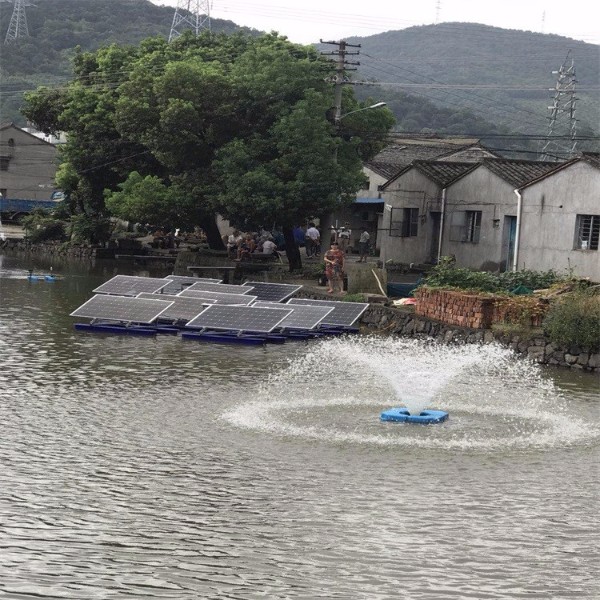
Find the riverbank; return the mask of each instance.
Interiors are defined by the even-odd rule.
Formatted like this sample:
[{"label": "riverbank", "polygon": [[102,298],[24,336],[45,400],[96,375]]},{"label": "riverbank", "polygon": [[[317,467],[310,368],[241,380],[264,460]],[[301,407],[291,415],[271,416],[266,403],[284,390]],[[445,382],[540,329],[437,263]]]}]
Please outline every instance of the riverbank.
[{"label": "riverbank", "polygon": [[[491,329],[474,329],[445,324],[430,318],[415,315],[412,307],[392,307],[384,305],[386,298],[381,296],[373,300],[361,319],[360,324],[363,331],[395,336],[430,339],[446,344],[486,344],[494,342],[511,348],[515,353],[541,364],[597,373],[600,369],[600,353],[576,346],[562,348],[552,343],[543,333],[541,328],[513,331],[509,328],[495,327]],[[122,260],[112,261],[104,259],[101,248],[78,246],[67,248],[63,245],[53,244],[33,245],[23,241],[14,241],[8,250],[11,255],[30,254],[38,257],[45,256],[50,260],[60,258],[81,261],[93,260],[108,264],[116,262],[117,268],[122,264],[129,271],[136,266],[146,269],[150,260],[153,269],[164,269],[165,273],[188,274],[187,266],[198,266],[231,268],[237,279],[268,279],[272,281],[295,283],[304,286],[298,296],[324,300],[343,300],[341,296],[333,296],[326,294],[324,286],[320,286],[318,274],[320,263],[308,263],[302,273],[290,274],[287,270],[287,264],[275,263],[268,265],[245,265],[228,260],[225,256],[211,256],[195,251],[183,250],[172,255],[165,255],[165,259],[172,258],[173,262],[165,261],[162,266],[156,262],[161,256],[153,254],[156,260],[146,257],[126,257]]]}]

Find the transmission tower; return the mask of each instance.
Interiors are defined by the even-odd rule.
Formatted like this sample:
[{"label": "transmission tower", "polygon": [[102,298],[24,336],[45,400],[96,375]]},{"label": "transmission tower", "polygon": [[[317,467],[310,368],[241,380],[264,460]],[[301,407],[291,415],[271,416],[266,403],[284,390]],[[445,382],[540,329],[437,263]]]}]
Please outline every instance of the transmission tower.
[{"label": "transmission tower", "polygon": [[554,92],[553,104],[547,108],[550,112],[548,134],[542,152],[542,160],[556,161],[570,158],[575,155],[577,142],[576,138],[577,120],[575,116],[577,99],[575,87],[577,82],[575,74],[575,67],[574,60],[571,56],[570,49],[565,59],[558,71],[552,71],[557,77],[555,88],[548,90]]},{"label": "transmission tower", "polygon": [[191,29],[197,37],[202,30],[211,30],[210,12],[212,3],[212,0],[177,0],[177,4],[169,36],[169,42],[182,34],[184,30]]},{"label": "transmission tower", "polygon": [[28,27],[26,18],[25,7],[27,4],[26,0],[14,0],[14,7],[8,29],[5,37],[4,44],[7,45],[14,43],[20,38],[29,37]]},{"label": "transmission tower", "polygon": [[436,3],[435,20],[435,24],[438,24],[439,22],[440,15],[441,11],[441,0],[437,0]]}]

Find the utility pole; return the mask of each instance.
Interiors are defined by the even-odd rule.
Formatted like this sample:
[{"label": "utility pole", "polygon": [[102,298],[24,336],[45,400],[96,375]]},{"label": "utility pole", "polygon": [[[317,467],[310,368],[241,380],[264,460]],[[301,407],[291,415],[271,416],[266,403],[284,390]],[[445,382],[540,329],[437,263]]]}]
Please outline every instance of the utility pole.
[{"label": "utility pole", "polygon": [[550,88],[549,91],[554,91],[553,105],[548,107],[550,111],[548,133],[545,144],[542,150],[542,160],[555,161],[572,158],[575,154],[577,142],[576,138],[577,120],[575,116],[577,98],[575,92],[576,78],[574,60],[571,56],[571,50],[569,50],[565,59],[558,71],[552,71],[557,77],[555,88]]},{"label": "utility pole", "polygon": [[[323,44],[337,46],[336,50],[329,52],[320,52],[325,56],[332,56],[337,57],[335,69],[335,75],[325,80],[334,84],[334,123],[336,134],[339,133],[340,126],[342,118],[342,108],[343,86],[351,83],[346,75],[346,71],[355,70],[360,63],[356,61],[352,62],[347,60],[347,56],[358,56],[359,50],[351,51],[347,50],[348,47],[360,49],[360,44],[357,45],[349,44],[344,40],[336,41],[327,41],[319,40]],[[321,249],[324,253],[329,246],[330,234],[330,228],[333,223],[334,216],[330,214],[321,215],[320,221],[321,231]],[[338,149],[336,144],[334,151],[334,160],[337,164]]]},{"label": "utility pole", "polygon": [[321,52],[322,55],[337,56],[336,62],[335,75],[327,81],[334,83],[334,124],[338,129],[342,116],[342,92],[343,86],[351,83],[345,75],[346,71],[357,70],[356,67],[361,63],[348,61],[345,57],[353,55],[358,55],[360,51],[348,51],[347,48],[360,48],[361,45],[348,44],[345,40],[338,41],[326,41],[320,40],[322,44],[336,45],[338,49],[331,52]]},{"label": "utility pole", "polygon": [[14,0],[14,7],[8,29],[5,37],[4,44],[7,45],[14,43],[19,39],[25,37],[29,37],[28,27],[25,10],[26,0]]},{"label": "utility pole", "polygon": [[177,0],[177,5],[175,11],[169,36],[169,42],[182,34],[184,30],[189,29],[193,31],[195,36],[198,36],[202,30],[211,30],[211,24],[210,15],[212,0]]}]

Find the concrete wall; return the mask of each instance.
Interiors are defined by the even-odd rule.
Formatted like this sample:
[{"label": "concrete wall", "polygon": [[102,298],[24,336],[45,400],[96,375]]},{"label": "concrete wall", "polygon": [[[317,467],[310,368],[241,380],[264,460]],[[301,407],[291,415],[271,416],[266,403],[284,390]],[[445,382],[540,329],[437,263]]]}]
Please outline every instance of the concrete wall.
[{"label": "concrete wall", "polygon": [[58,164],[56,147],[12,125],[0,129],[0,156],[9,159],[7,171],[0,170],[0,188],[6,198],[17,199],[50,200],[52,194],[56,189],[54,182],[54,178]]},{"label": "concrete wall", "polygon": [[[508,225],[507,216],[517,217],[517,197],[512,186],[484,167],[480,166],[448,187],[446,195],[446,211],[441,256],[455,255],[458,266],[484,270],[505,270],[508,256]],[[482,211],[479,242],[475,243],[457,240],[459,225],[464,223],[465,211]]]},{"label": "concrete wall", "polygon": [[589,278],[600,283],[600,250],[583,250],[575,248],[577,215],[600,215],[600,171],[584,161],[580,161],[523,190],[523,205],[520,248],[518,258],[518,269],[553,270],[560,271],[572,269],[575,275]]},{"label": "concrete wall", "polygon": [[[437,249],[437,234],[435,234],[433,220],[431,216],[431,211],[439,211],[439,200],[441,193],[439,186],[423,175],[417,169],[413,168],[406,172],[391,184],[382,194],[385,204],[381,223],[380,238],[381,259],[385,262],[389,260],[406,263],[424,263],[430,261],[433,244]],[[419,216],[418,235],[413,237],[402,237],[390,235],[390,222],[392,215],[392,209],[402,209],[405,208],[419,208]],[[401,217],[401,212],[394,210],[394,221]]]}]

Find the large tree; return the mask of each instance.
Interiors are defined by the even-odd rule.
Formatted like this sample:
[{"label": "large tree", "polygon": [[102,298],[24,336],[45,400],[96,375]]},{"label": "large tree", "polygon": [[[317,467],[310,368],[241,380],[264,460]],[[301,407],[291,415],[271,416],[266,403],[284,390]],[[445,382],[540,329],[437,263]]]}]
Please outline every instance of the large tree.
[{"label": "large tree", "polygon": [[[293,224],[332,210],[361,186],[361,160],[373,155],[393,121],[388,110],[358,112],[343,121],[344,129],[335,129],[329,119],[334,92],[323,77],[332,66],[313,49],[296,45],[275,34],[259,37],[204,34],[200,36],[184,35],[170,44],[159,38],[150,38],[134,48],[111,47],[77,56],[75,63],[76,80],[61,93],[42,89],[28,97],[27,117],[46,131],[65,130],[69,139],[62,153],[61,179],[76,211],[103,216],[109,212],[134,221],[156,209],[155,219],[174,218],[185,224],[198,224],[205,230],[211,247],[223,247],[215,222],[216,212],[228,217],[234,225],[257,224],[282,226],[292,269],[299,266],[300,256],[291,233]],[[348,89],[344,98],[344,112],[357,111],[360,107]]]}]

